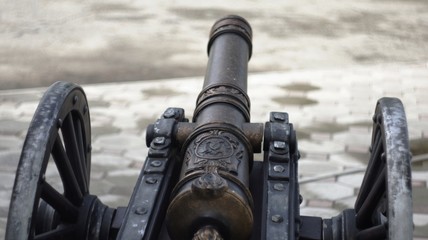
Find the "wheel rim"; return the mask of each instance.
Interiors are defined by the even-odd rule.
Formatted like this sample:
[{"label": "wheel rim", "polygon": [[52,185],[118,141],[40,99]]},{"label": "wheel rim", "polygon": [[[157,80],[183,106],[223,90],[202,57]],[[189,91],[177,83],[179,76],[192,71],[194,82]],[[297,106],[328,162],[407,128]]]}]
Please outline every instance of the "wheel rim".
[{"label": "wheel rim", "polygon": [[357,228],[361,231],[357,234],[359,239],[411,239],[413,230],[412,213],[411,180],[411,172],[409,144],[408,138],[407,123],[403,106],[400,100],[395,98],[383,98],[378,101],[373,119],[373,129],[370,158],[360,191],[355,204],[356,218],[356,222]]},{"label": "wheel rim", "polygon": [[[90,119],[86,96],[81,88],[71,83],[57,82],[49,88],[40,102],[29,128],[22,152],[16,175],[11,201],[6,232],[6,239],[36,239],[51,238],[68,235],[70,239],[70,233],[75,232],[81,206],[85,197],[89,196],[90,158]],[[53,183],[48,181],[46,174],[47,167],[52,164],[56,167],[63,190],[63,194]],[[40,219],[46,221],[40,224]]]}]

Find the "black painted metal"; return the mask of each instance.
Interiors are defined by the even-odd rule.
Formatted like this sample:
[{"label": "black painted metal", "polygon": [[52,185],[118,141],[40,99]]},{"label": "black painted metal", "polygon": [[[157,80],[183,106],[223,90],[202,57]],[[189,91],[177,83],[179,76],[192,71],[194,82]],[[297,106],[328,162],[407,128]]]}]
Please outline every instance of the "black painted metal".
[{"label": "black painted metal", "polygon": [[[237,16],[227,16],[214,23],[208,44],[209,60],[203,89],[198,97],[192,124],[185,117],[184,110],[179,108],[168,108],[154,124],[148,126],[146,140],[149,151],[128,206],[115,209],[107,207],[97,197],[89,194],[90,170],[90,122],[88,105],[83,90],[74,84],[58,82],[51,86],[43,97],[30,125],[22,153],[13,190],[5,239],[117,239],[136,240],[207,239],[294,240],[412,239],[411,171],[406,118],[401,102],[394,98],[384,98],[379,100],[375,111],[370,160],[354,209],[348,209],[329,219],[300,215],[299,208],[302,198],[299,193],[298,174],[297,168],[299,156],[295,131],[285,112],[271,112],[269,121],[264,125],[250,122],[250,101],[247,95],[247,62],[251,56],[251,27],[245,19]],[[61,186],[54,185],[47,172],[50,166],[55,167],[59,175]],[[263,162],[253,162],[253,154],[261,152],[262,138],[264,155]]]},{"label": "black painted metal", "polygon": [[355,204],[356,218],[356,225],[361,232],[357,235],[357,239],[366,239],[367,235],[378,236],[387,236],[387,239],[411,239],[413,231],[412,210],[412,198],[410,153],[406,118],[403,106],[400,100],[395,98],[383,98],[378,101],[373,119],[373,129],[370,160],[360,191]]},{"label": "black painted metal", "polygon": [[[81,88],[71,83],[57,82],[49,88],[40,102],[29,128],[19,163],[11,200],[5,239],[57,239],[61,237],[65,239],[75,239],[80,234],[94,230],[103,217],[97,214],[91,215],[98,211],[92,208],[96,206],[101,212],[107,208],[95,199],[97,198],[89,194],[90,160],[90,116],[85,94]],[[48,166],[54,166],[57,170],[61,182],[60,186],[45,173]]]},{"label": "black painted metal", "polygon": [[288,113],[276,112],[270,113],[270,121],[265,125],[264,144],[264,194],[262,224],[262,231],[261,239],[275,239],[280,240],[293,239],[298,237],[300,224],[299,213],[299,189],[297,180],[298,176],[297,171],[297,162],[299,155],[293,125],[288,122]]},{"label": "black painted metal", "polygon": [[323,231],[323,223],[322,218],[318,217],[302,216],[300,216],[300,226],[299,239],[302,240],[317,240],[322,239]]},{"label": "black painted metal", "polygon": [[249,190],[249,179],[253,158],[253,145],[261,145],[262,137],[262,129],[259,124],[247,125],[244,132],[244,124],[250,123],[250,100],[246,93],[247,89],[247,66],[251,50],[251,27],[243,18],[236,16],[228,16],[217,21],[212,28],[208,45],[209,59],[203,89],[199,95],[193,118],[194,124],[186,129],[193,129],[185,139],[182,148],[183,160],[179,182],[175,186],[167,212],[166,221],[171,238],[178,239],[202,238],[206,235],[221,236],[228,239],[248,239],[251,233],[253,224],[253,199]]},{"label": "black painted metal", "polygon": [[322,238],[319,239],[328,240],[354,240],[358,231],[356,227],[355,220],[355,213],[354,209],[346,209],[340,214],[329,219],[323,219],[322,222],[323,229],[322,234]]},{"label": "black painted metal", "polygon": [[177,144],[173,144],[175,140],[175,132],[177,123],[186,121],[183,109],[175,108],[169,108],[164,113],[160,119],[158,119],[154,125],[150,125],[147,136],[148,145],[150,145],[149,153],[135,187],[122,223],[117,239],[158,239],[165,215],[166,209],[171,191],[178,174],[178,170],[177,165],[181,162],[179,158]]}]

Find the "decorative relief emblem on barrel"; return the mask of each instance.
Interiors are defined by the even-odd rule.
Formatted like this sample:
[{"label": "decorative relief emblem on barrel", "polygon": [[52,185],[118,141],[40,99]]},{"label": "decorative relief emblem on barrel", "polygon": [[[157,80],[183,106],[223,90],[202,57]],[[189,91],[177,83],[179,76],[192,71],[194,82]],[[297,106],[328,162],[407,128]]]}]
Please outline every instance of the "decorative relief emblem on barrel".
[{"label": "decorative relief emblem on barrel", "polygon": [[187,165],[187,169],[186,174],[196,170],[201,170],[214,167],[220,170],[226,171],[237,175],[238,167],[243,157],[244,149],[242,145],[234,135],[220,130],[213,130],[208,132],[201,134],[192,142],[187,150],[185,157],[185,161]]}]

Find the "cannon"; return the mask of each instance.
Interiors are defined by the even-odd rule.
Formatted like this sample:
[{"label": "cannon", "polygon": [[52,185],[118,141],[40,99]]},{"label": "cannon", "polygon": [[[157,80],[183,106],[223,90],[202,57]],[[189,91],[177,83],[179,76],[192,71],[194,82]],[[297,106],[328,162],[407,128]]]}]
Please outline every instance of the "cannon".
[{"label": "cannon", "polygon": [[[167,108],[154,123],[147,126],[146,143],[149,150],[128,205],[124,207],[111,208],[102,203],[99,198],[90,192],[91,146],[90,112],[83,88],[72,83],[57,82],[48,89],[42,98],[31,123],[23,146],[12,194],[6,230],[6,239],[108,239],[146,240],[219,239],[284,240],[288,239],[317,240],[386,239],[396,240],[411,239],[413,231],[410,158],[406,117],[401,100],[394,98],[383,98],[377,101],[373,119],[373,128],[368,166],[354,207],[329,218],[300,215],[299,206],[303,198],[299,192],[298,169],[299,152],[295,130],[286,112],[271,112],[267,123],[250,123],[250,99],[247,93],[247,66],[252,54],[252,30],[248,22],[242,17],[231,15],[217,20],[211,30],[208,45],[209,60],[202,90],[197,99],[192,121],[188,121],[182,108]],[[46,173],[49,166],[58,168],[61,188],[52,183]],[[263,159],[253,159],[256,153],[262,153]]]}]

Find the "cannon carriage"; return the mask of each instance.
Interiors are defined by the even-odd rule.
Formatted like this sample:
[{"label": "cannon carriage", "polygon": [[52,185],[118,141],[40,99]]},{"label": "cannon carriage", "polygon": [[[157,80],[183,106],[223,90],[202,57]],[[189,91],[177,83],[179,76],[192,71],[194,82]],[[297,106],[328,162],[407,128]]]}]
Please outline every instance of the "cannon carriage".
[{"label": "cannon carriage", "polygon": [[[147,127],[146,141],[149,152],[127,207],[110,208],[89,192],[91,160],[90,115],[87,100],[82,88],[70,83],[58,82],[51,86],[44,95],[31,123],[23,149],[13,190],[5,239],[265,239],[412,239],[412,219],[410,156],[405,115],[401,102],[394,98],[379,99],[374,113],[370,160],[354,208],[345,210],[340,214],[327,219],[300,215],[298,207],[303,197],[299,194],[298,171],[299,150],[295,131],[285,112],[272,112],[266,124],[250,122],[250,99],[247,93],[247,66],[252,50],[252,30],[246,20],[237,16],[228,16],[217,21],[212,28],[208,45],[209,60],[203,88],[198,98],[192,121],[187,120],[183,108],[168,108],[156,122]],[[62,189],[58,189],[48,181],[46,172],[48,165],[54,165],[60,174]],[[263,161],[254,161],[253,154],[263,152]]]}]

